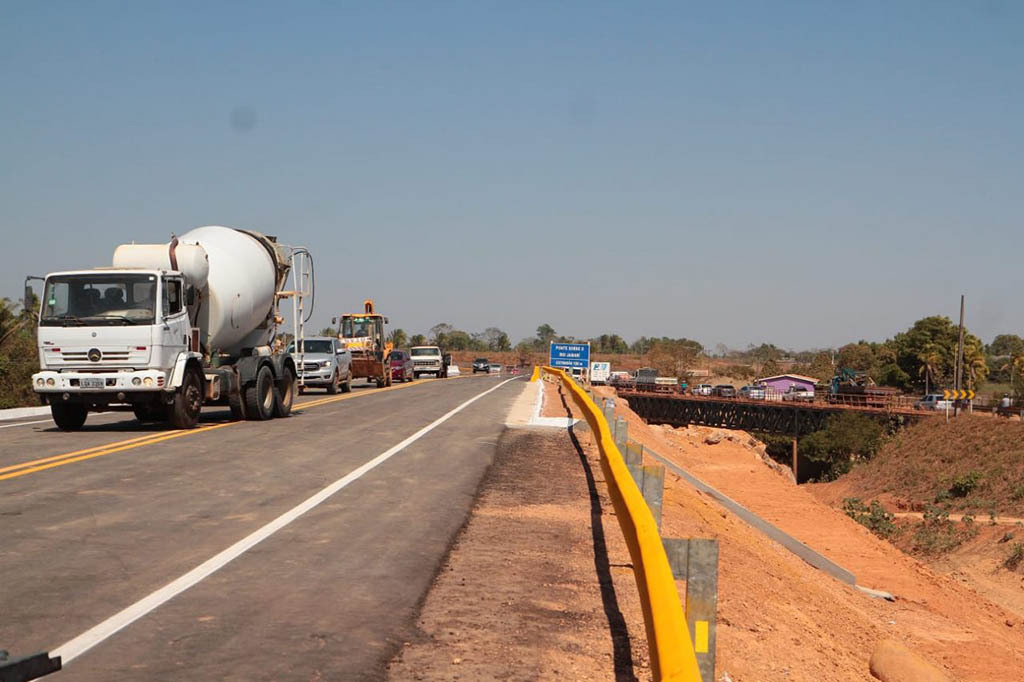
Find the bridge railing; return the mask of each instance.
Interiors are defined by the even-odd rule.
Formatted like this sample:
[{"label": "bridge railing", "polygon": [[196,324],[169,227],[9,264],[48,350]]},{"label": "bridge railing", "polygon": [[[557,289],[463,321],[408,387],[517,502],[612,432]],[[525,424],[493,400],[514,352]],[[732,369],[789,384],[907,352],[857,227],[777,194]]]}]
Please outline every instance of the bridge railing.
[{"label": "bridge railing", "polygon": [[564,371],[549,367],[535,368],[531,381],[536,381],[542,372],[558,377],[584,415],[599,449],[601,465],[619,524],[631,556],[643,614],[654,681],[679,682],[701,682],[698,663],[672,571],[655,520],[628,470],[601,410]]}]

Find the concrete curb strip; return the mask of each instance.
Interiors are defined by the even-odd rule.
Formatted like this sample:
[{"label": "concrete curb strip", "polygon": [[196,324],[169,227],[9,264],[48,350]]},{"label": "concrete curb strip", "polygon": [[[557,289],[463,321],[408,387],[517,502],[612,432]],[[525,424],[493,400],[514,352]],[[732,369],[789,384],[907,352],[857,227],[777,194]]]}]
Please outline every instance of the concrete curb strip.
[{"label": "concrete curb strip", "polygon": [[809,564],[852,586],[856,586],[856,579],[853,573],[832,561],[758,516],[733,500],[689,473],[671,461],[644,446],[644,452],[660,462],[700,491],[708,495],[752,526],[782,545]]},{"label": "concrete curb strip", "polygon": [[11,420],[46,415],[50,415],[50,407],[46,406],[30,407],[15,408],[0,410],[0,421]]}]

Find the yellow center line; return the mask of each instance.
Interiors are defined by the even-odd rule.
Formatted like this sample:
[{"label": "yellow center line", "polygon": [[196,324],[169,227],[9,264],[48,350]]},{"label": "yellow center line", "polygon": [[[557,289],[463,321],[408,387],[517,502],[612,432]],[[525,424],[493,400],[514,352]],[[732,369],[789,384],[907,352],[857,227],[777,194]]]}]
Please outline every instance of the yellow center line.
[{"label": "yellow center line", "polygon": [[238,422],[223,422],[189,430],[179,430],[166,433],[142,442],[128,443],[95,452],[48,463],[11,473],[0,475],[0,481],[18,477],[68,464],[114,453],[180,437],[233,425]]},{"label": "yellow center line", "polygon": [[[157,433],[34,460],[0,468],[0,481],[14,478],[77,462],[111,454],[189,435],[200,433],[241,423],[241,421],[229,421],[186,430],[176,430]],[[391,386],[364,392],[354,393],[328,398],[295,403],[293,409],[297,410],[311,408],[346,400],[373,395],[388,391],[397,390],[423,384],[422,379],[409,383]],[[466,378],[461,376],[450,379]]]},{"label": "yellow center line", "polygon": [[142,436],[134,438],[76,451],[34,460],[21,463],[0,468],[0,474],[10,471],[53,461],[106,449],[111,447],[148,440],[164,435],[169,432],[164,432],[160,433],[152,433]]}]

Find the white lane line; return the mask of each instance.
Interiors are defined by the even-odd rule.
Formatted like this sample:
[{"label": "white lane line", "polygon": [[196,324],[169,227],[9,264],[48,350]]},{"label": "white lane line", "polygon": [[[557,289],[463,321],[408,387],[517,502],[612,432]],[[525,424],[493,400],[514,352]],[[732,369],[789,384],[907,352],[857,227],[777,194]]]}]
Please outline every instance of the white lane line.
[{"label": "white lane line", "polygon": [[0,425],[0,429],[11,428],[21,426],[36,424],[45,423],[49,422],[52,423],[52,419],[44,419],[46,420],[41,420],[4,425]]},{"label": "white lane line", "polygon": [[178,578],[50,652],[50,656],[60,656],[64,666],[90,649],[204,579],[332,496],[431,431],[471,404],[515,379],[509,379],[471,398],[384,452],[370,460],[249,535]]}]

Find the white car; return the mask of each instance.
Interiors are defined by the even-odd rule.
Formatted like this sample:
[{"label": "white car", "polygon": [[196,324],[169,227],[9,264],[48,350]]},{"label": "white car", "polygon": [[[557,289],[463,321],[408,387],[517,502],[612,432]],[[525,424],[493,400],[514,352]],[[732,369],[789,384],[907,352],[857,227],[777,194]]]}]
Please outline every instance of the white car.
[{"label": "white car", "polygon": [[928,410],[945,410],[953,408],[953,401],[944,398],[943,394],[928,394],[914,404],[917,409]]},{"label": "white car", "polygon": [[740,388],[739,393],[740,397],[752,400],[766,400],[766,392],[763,386],[753,385],[746,385]]},{"label": "white car", "polygon": [[492,374],[500,374],[502,370],[502,365],[499,363],[490,363],[488,367],[488,372]]},{"label": "white car", "polygon": [[699,384],[694,386],[692,390],[692,395],[699,396],[712,396],[714,388],[711,384]]}]

